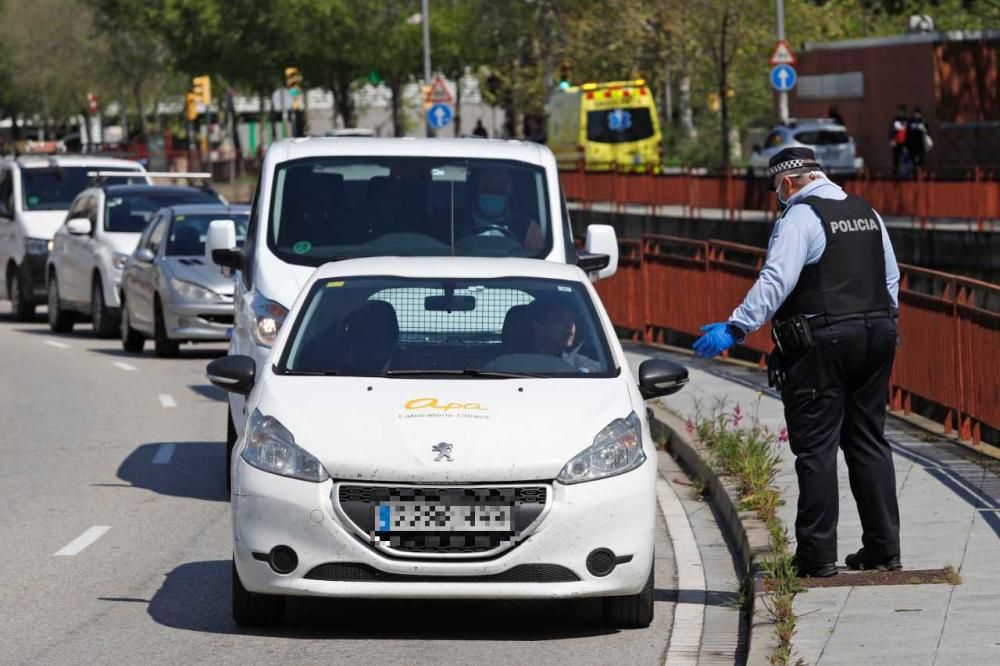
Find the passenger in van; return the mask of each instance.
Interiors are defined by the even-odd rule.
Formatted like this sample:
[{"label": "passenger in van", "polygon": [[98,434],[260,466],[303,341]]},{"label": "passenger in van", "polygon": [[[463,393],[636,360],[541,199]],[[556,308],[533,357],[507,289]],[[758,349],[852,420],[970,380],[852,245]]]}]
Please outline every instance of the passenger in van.
[{"label": "passenger in van", "polygon": [[528,251],[536,251],[541,249],[544,243],[544,237],[537,221],[515,213],[511,207],[512,181],[508,170],[500,168],[473,169],[470,177],[473,199],[471,203],[471,228],[463,236],[506,236],[519,240]]}]

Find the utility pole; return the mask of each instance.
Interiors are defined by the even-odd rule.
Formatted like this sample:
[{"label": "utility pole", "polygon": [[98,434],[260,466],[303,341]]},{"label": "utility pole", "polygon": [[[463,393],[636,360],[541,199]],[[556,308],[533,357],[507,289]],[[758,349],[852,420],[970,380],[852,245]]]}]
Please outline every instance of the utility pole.
[{"label": "utility pole", "polygon": [[[425,85],[430,85],[432,72],[431,67],[430,35],[429,26],[430,19],[429,12],[429,0],[421,0],[422,27],[423,41],[423,64]],[[435,133],[425,113],[426,131],[426,137],[434,137]]]},{"label": "utility pole", "polygon": [[[778,40],[785,40],[784,4],[784,0],[776,0],[776,30]],[[788,95],[787,91],[782,91],[778,93],[778,105],[779,119],[781,123],[787,122],[789,117]]]}]

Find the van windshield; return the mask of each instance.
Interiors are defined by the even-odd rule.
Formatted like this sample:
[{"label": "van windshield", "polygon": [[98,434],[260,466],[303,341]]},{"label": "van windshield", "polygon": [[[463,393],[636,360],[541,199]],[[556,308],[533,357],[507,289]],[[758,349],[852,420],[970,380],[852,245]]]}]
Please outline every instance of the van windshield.
[{"label": "van windshield", "polygon": [[514,376],[565,376],[609,377],[617,373],[594,304],[582,284],[537,278],[459,279],[365,277],[319,280],[306,298],[281,358],[278,373],[407,377],[451,375],[492,379]]},{"label": "van windshield", "polygon": [[592,142],[603,143],[621,143],[638,141],[652,137],[654,133],[651,114],[649,108],[642,107],[620,108],[604,110],[596,110],[587,112],[587,139]]},{"label": "van windshield", "polygon": [[504,160],[418,157],[321,157],[288,162],[277,167],[270,206],[270,227],[267,231],[267,245],[278,256],[289,263],[317,266],[331,260],[349,257],[396,255],[421,256],[503,256],[544,258],[552,248],[552,231],[544,169],[530,164]]},{"label": "van windshield", "polygon": [[102,171],[120,171],[124,173],[135,172],[137,177],[133,178],[105,177],[103,182],[107,184],[125,184],[145,182],[145,177],[135,169],[99,167],[51,167],[25,168],[21,170],[24,210],[68,210],[74,198],[91,183],[87,172]]}]

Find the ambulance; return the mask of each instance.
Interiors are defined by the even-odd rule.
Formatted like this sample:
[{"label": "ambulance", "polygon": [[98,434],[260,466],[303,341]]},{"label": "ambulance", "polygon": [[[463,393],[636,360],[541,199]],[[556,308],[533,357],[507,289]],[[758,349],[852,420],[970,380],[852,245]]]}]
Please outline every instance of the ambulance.
[{"label": "ambulance", "polygon": [[554,154],[561,169],[576,169],[582,164],[587,170],[658,171],[661,163],[662,134],[652,91],[641,78],[636,80],[599,83],[592,82],[557,90],[547,102],[547,144]]}]

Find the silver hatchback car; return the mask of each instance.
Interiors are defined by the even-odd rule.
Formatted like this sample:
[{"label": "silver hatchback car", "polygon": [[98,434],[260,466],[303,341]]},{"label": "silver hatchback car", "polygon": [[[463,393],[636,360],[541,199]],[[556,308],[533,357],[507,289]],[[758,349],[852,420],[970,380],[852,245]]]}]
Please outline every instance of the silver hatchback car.
[{"label": "silver hatchback car", "polygon": [[827,119],[791,119],[785,124],[775,126],[769,134],[762,147],[757,147],[750,159],[750,166],[757,175],[765,175],[771,157],[783,149],[790,147],[807,147],[814,150],[817,159],[826,173],[852,175],[857,174],[863,167],[863,158],[858,156],[855,142],[844,126]]},{"label": "silver hatchback car", "polygon": [[219,268],[206,256],[205,241],[209,224],[214,220],[226,219],[235,221],[238,244],[244,240],[250,207],[236,205],[192,204],[171,206],[159,210],[150,220],[134,252],[126,261],[121,282],[121,336],[123,348],[129,352],[140,353],[147,338],[153,338],[157,357],[175,357],[183,341],[227,341],[233,323],[234,309],[233,301],[234,279],[221,274]]}]

